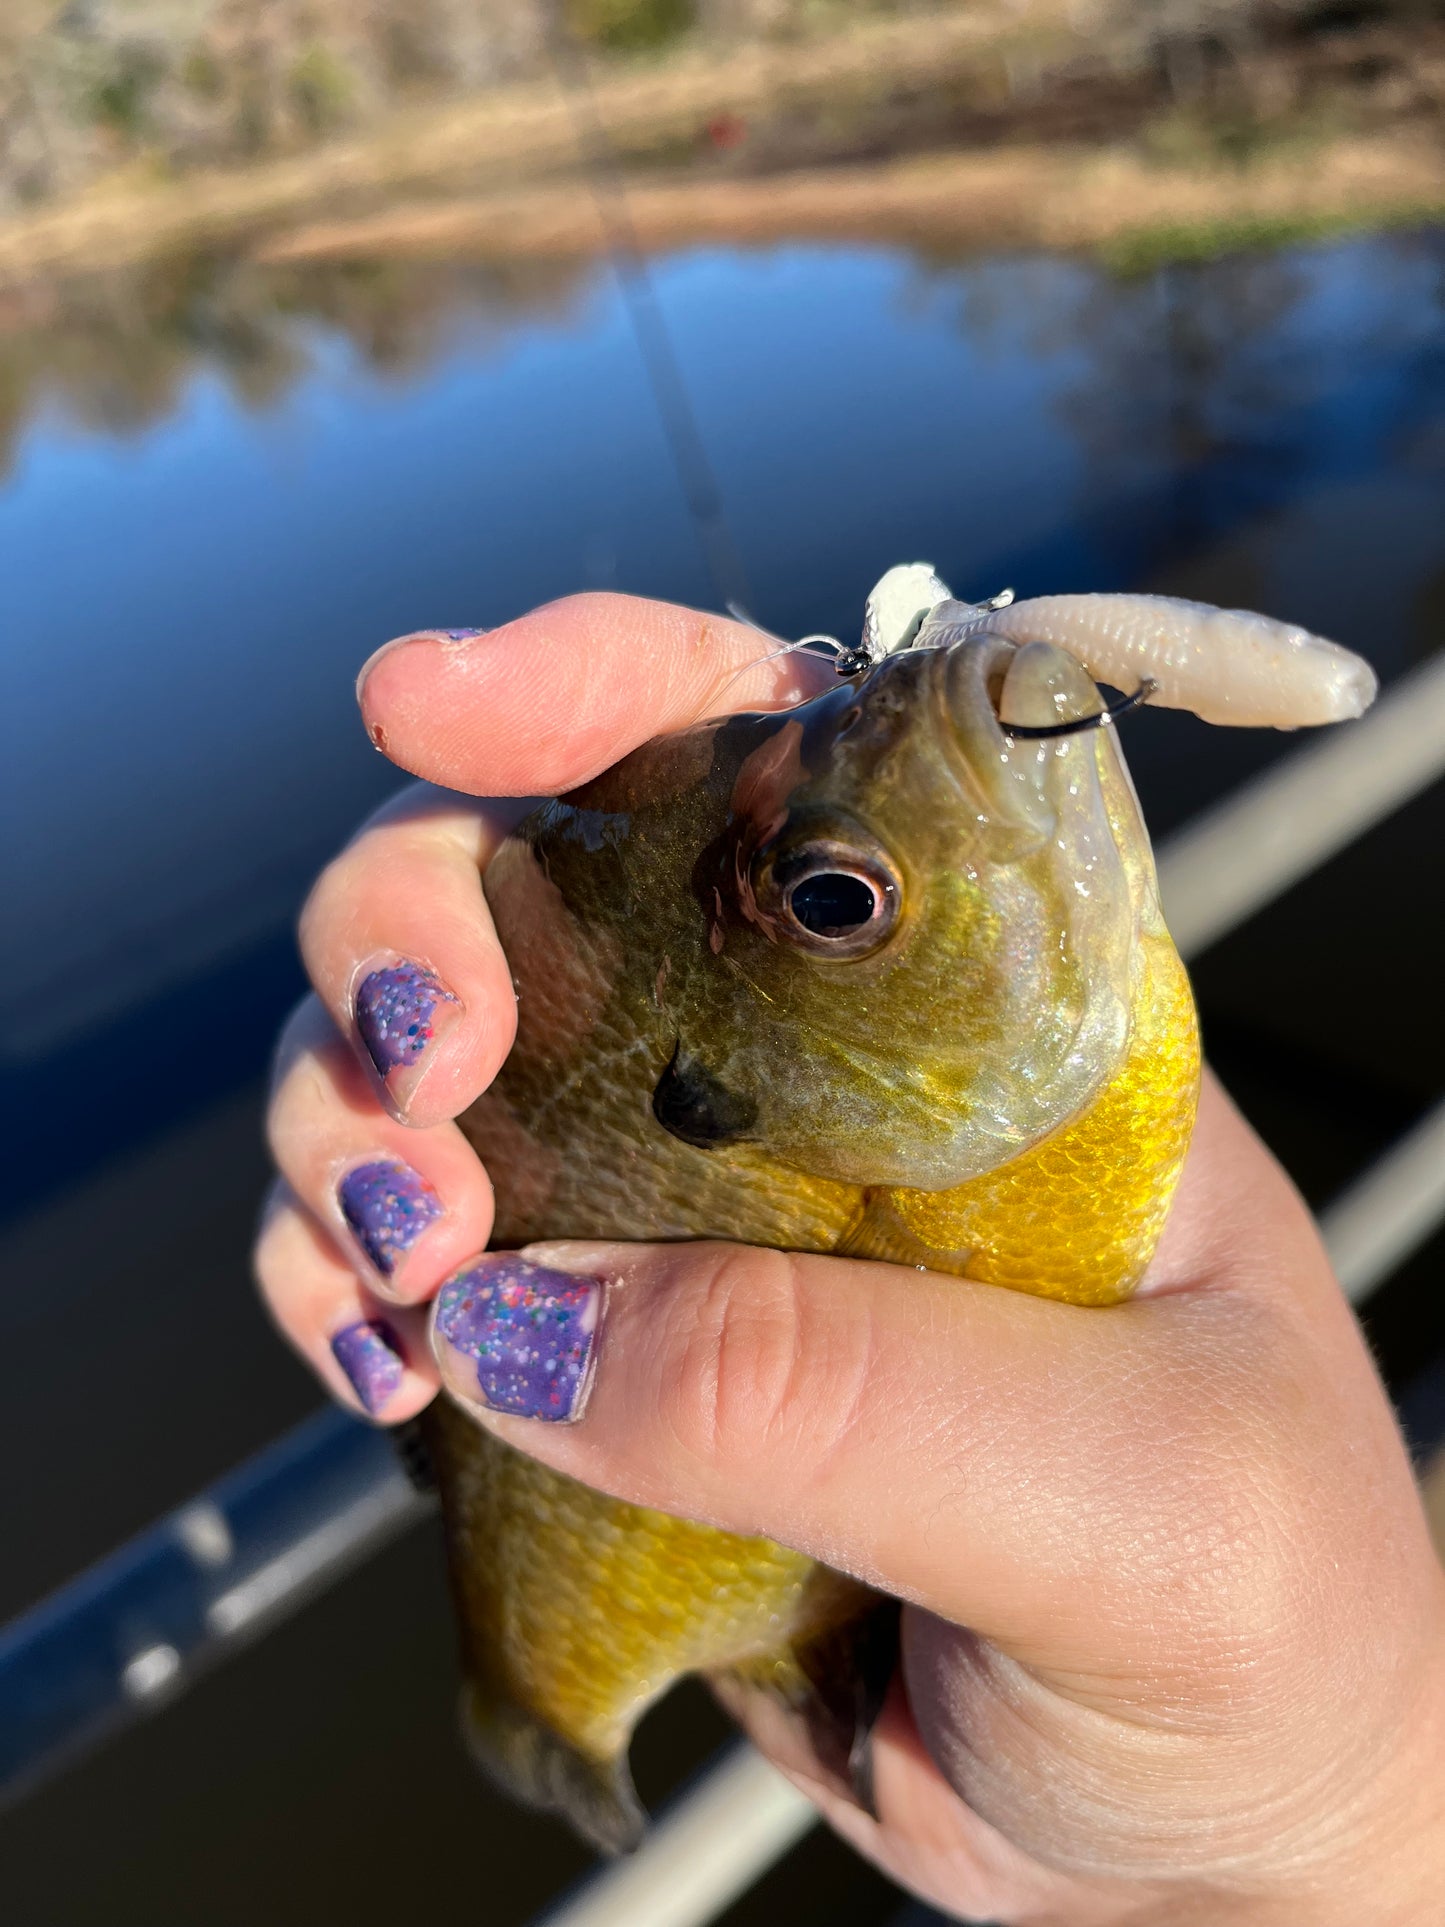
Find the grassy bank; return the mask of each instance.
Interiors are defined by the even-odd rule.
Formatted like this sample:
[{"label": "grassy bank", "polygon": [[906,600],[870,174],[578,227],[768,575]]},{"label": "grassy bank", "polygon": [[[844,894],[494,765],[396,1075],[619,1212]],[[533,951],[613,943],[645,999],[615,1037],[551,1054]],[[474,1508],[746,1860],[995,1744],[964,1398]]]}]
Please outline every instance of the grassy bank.
[{"label": "grassy bank", "polygon": [[[1162,258],[1202,258],[1244,246],[1309,235],[1445,217],[1445,168],[1435,144],[1418,139],[1344,140],[1239,166],[1223,163],[1186,169],[1153,165],[1133,150],[1013,149],[993,154],[928,156],[898,163],[810,171],[762,179],[672,183],[637,177],[626,184],[629,220],[641,246],[653,251],[703,243],[753,244],[811,238],[914,242],[953,250],[984,246],[1098,250],[1121,268],[1143,268]],[[411,202],[366,217],[308,223],[271,237],[257,252],[268,262],[425,258],[501,260],[583,258],[607,252],[608,236],[594,196],[561,184],[474,197]]]},{"label": "grassy bank", "polygon": [[[303,155],[172,175],[143,159],[73,195],[46,202],[0,224],[0,282],[84,268],[119,268],[172,249],[232,246],[323,211],[371,211],[403,194],[454,191],[461,185],[496,187],[576,169],[579,156],[578,100],[554,74],[482,92],[471,99],[398,112],[363,137],[335,141]],[[997,94],[1012,70],[1033,73],[1080,55],[1083,44],[1069,26],[1066,0],[1035,0],[1025,23],[997,0],[983,0],[969,11],[919,18],[864,20],[814,40],[686,49],[661,60],[598,68],[591,96],[618,154],[634,162],[691,166],[717,122],[774,123],[815,112],[856,112],[881,93],[976,85]]]},{"label": "grassy bank", "polygon": [[983,246],[1094,249],[1124,269],[1303,236],[1445,216],[1445,24],[1404,41],[1394,24],[1291,40],[1233,59],[1207,86],[1180,80],[1142,29],[1081,35],[1066,0],[1036,0],[1025,12],[995,0],[962,10],[858,20],[808,39],[683,48],[662,58],[597,65],[589,92],[549,75],[392,117],[367,134],[283,159],[171,175],[147,161],[0,224],[0,290],[205,249],[281,261],[430,258],[586,260],[607,247],[592,181],[579,164],[593,108],[624,173],[629,215],[642,245],[654,249],[706,242],[755,243],[808,237],[907,240],[956,249]]}]

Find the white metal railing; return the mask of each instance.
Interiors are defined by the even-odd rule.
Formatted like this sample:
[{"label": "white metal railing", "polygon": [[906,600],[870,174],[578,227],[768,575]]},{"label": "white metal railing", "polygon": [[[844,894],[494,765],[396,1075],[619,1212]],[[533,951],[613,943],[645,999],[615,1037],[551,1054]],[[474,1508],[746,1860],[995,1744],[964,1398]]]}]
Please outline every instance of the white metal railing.
[{"label": "white metal railing", "polygon": [[1321,1227],[1337,1276],[1351,1302],[1358,1306],[1445,1220],[1445,1104],[1440,1103],[1322,1214]]},{"label": "white metal railing", "polygon": [[1310,741],[1178,832],[1161,852],[1159,869],[1166,919],[1184,957],[1199,953],[1445,772],[1445,655],[1444,651],[1395,683],[1362,720]]},{"label": "white metal railing", "polygon": [[782,1858],[818,1821],[817,1809],[748,1743],[732,1745],[692,1790],[681,1797],[652,1826],[643,1849],[595,1874],[578,1895],[545,1916],[543,1927],[703,1927],[755,1882],[760,1873]]},{"label": "white metal railing", "polygon": [[[1167,921],[1183,955],[1197,955],[1445,772],[1445,653],[1396,683],[1364,719],[1305,746],[1184,828],[1159,852],[1160,885]],[[798,1843],[819,1819],[809,1800],[744,1742],[731,1747],[695,1787],[671,1804],[632,1859],[604,1868],[539,1922],[537,1927],[704,1927]],[[1322,1216],[1321,1228],[1343,1288],[1357,1306],[1445,1219],[1445,1105],[1443,1101],[1339,1198]]]},{"label": "white metal railing", "polygon": [[125,1723],[161,1708],[211,1666],[265,1633],[424,1514],[429,1505],[413,1491],[386,1435],[329,1406],[0,1630],[0,1804],[19,1798]]}]

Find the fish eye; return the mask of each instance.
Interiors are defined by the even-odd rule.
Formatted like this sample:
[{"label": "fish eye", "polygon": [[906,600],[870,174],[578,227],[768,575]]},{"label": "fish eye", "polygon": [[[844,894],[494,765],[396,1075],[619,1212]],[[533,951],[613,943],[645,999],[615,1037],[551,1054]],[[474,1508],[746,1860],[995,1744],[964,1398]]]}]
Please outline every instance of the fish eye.
[{"label": "fish eye", "polygon": [[821,957],[841,961],[869,955],[884,944],[897,923],[901,902],[901,885],[882,849],[855,849],[831,838],[804,843],[789,850],[764,852],[755,877],[755,904],[759,919],[772,937]]},{"label": "fish eye", "polygon": [[787,893],[787,907],[794,919],[814,936],[836,938],[851,935],[874,918],[879,908],[878,893],[870,879],[845,871],[827,870],[800,879]]}]

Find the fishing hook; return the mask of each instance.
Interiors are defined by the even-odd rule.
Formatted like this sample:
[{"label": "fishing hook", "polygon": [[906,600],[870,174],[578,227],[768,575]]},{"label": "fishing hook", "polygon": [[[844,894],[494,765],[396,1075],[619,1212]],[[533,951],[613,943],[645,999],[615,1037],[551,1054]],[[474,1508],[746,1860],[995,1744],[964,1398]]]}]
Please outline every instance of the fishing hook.
[{"label": "fishing hook", "polygon": [[1015,738],[1034,740],[1054,739],[1116,724],[1119,719],[1146,703],[1157,687],[1155,679],[1144,678],[1133,693],[1105,706],[1102,710],[1086,717],[1042,726],[1014,725],[1000,720],[1000,727],[1006,735]]}]

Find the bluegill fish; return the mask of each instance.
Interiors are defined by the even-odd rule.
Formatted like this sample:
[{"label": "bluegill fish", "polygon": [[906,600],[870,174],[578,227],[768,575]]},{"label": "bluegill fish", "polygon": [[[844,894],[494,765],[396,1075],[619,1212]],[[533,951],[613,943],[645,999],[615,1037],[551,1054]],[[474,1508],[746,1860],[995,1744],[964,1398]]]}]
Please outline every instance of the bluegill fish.
[{"label": "bluegill fish", "polygon": [[[1314,721],[1362,707],[1373,687],[1358,660],[1279,624],[1145,598],[1052,598],[1037,605],[957,604],[923,565],[910,565],[875,591],[855,672],[798,709],[736,716],[652,743],[525,821],[487,870],[486,895],[520,990],[518,1039],[501,1075],[461,1123],[494,1179],[498,1246],[545,1238],[720,1239],[916,1264],[1080,1304],[1105,1306],[1131,1293],[1155,1248],[1190,1139],[1200,1069],[1189,981],[1162,921],[1147,834],[1111,728],[1076,728],[1101,714],[1095,677],[1158,672],[1168,698],[1229,710],[1231,672],[1241,720]],[[684,1673],[735,1674],[808,1712],[843,1764],[886,1649],[886,1607],[865,1587],[793,1551],[604,1497],[494,1440],[443,1396],[425,1420],[444,1510],[462,1640],[465,1728],[482,1763],[521,1798],[562,1812],[604,1849],[633,1845],[642,1825],[626,1751],[640,1714]],[[1214,655],[1187,647],[1191,626],[1213,625]]]}]

